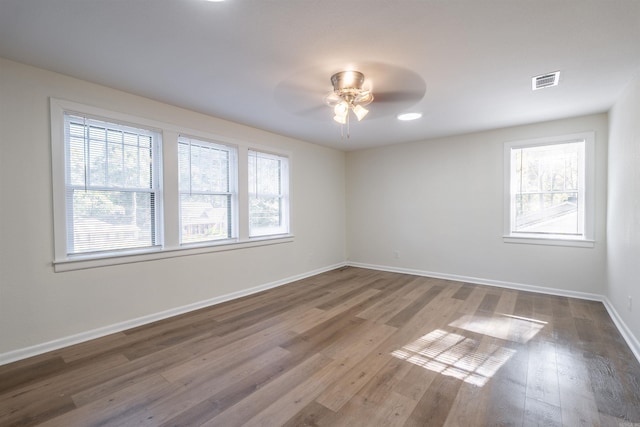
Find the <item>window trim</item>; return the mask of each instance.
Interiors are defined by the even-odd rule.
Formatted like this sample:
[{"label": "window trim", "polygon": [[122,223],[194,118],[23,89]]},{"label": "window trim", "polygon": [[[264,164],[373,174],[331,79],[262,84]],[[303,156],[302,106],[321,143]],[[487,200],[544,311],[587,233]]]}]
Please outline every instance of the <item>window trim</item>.
[{"label": "window trim", "polygon": [[181,196],[187,193],[180,190],[180,182],[179,157],[178,158],[178,189],[179,197],[178,202],[179,242],[180,246],[185,247],[204,246],[235,242],[238,237],[238,207],[239,203],[238,190],[238,147],[234,145],[219,142],[199,137],[193,137],[184,133],[179,133],[177,142],[178,152],[180,149],[181,140],[188,140],[190,146],[197,145],[201,145],[227,152],[229,156],[228,165],[228,192],[216,192],[212,191],[202,192],[198,194],[217,195],[228,195],[231,203],[230,210],[229,225],[231,229],[231,236],[225,238],[204,240],[189,242],[184,242],[182,237],[183,219],[181,212],[182,205]]},{"label": "window trim", "polygon": [[[162,164],[162,141],[161,134],[154,128],[138,126],[133,127],[127,124],[113,120],[108,121],[85,114],[78,114],[74,112],[66,111],[63,113],[64,125],[64,138],[63,145],[65,161],[64,167],[65,173],[64,181],[65,189],[65,205],[66,255],[70,258],[82,255],[90,255],[97,256],[101,253],[113,253],[133,251],[150,251],[162,246],[163,238],[163,231],[159,226],[160,213],[163,209],[162,184],[162,177],[160,165]],[[68,193],[83,189],[113,192],[139,192],[151,194],[154,208],[151,215],[153,240],[150,245],[108,249],[100,249],[84,251],[73,251],[75,228],[74,220],[69,217],[73,215],[73,202]],[[87,158],[85,157],[85,179],[83,184],[71,183],[71,169],[67,163],[70,147],[66,146],[67,136],[71,138],[67,131],[71,132],[72,123],[79,124],[77,119],[81,119],[85,134],[87,139],[86,126],[95,127],[119,131],[134,132],[142,131],[152,138],[151,151],[152,149],[151,187],[121,186],[116,186],[106,183],[101,185],[93,183]],[[89,154],[85,152],[85,156]]]},{"label": "window trim", "polygon": [[[503,243],[510,243],[558,246],[595,247],[595,131],[590,131],[524,140],[504,142],[504,179],[504,190]],[[511,151],[515,148],[526,148],[547,145],[552,145],[572,142],[584,141],[584,220],[584,235],[572,237],[567,235],[535,233],[511,233],[511,221],[513,220],[511,190],[512,181],[511,170]]]},{"label": "window trim", "polygon": [[[280,162],[285,160],[284,167],[286,173],[284,178],[282,174],[282,168],[280,168],[281,189],[280,193],[272,196],[278,198],[286,203],[283,207],[281,204],[281,221],[285,223],[285,230],[277,233],[255,234],[251,235],[251,228],[249,224],[250,220],[250,213],[248,208],[248,217],[249,221],[247,221],[249,239],[254,240],[287,235],[291,231],[290,218],[290,157],[284,155],[256,148],[252,146],[248,149],[247,164],[248,168],[251,155],[251,151],[266,158],[272,158]],[[248,183],[247,187],[249,206],[252,198],[259,195],[249,192],[250,185]]]},{"label": "window trim", "polygon": [[[292,169],[292,153],[287,151],[264,146],[229,137],[123,113],[104,109],[72,101],[50,97],[50,110],[51,142],[54,249],[52,264],[55,272],[60,272],[186,256],[294,242],[293,221],[289,216],[289,232],[285,234],[248,238],[248,217],[247,162],[249,149],[271,153],[288,158],[290,177]],[[160,156],[161,166],[159,179],[162,183],[162,207],[158,212],[158,219],[163,239],[161,247],[115,251],[106,253],[79,254],[68,257],[66,250],[65,162],[64,113],[77,114],[105,121],[111,121],[133,127],[144,127],[159,133],[162,139]],[[178,138],[181,134],[186,136],[236,148],[237,212],[235,219],[237,227],[237,238],[183,245],[179,244],[179,212],[178,163]],[[291,182],[290,180],[289,195],[289,211],[292,212]]]}]

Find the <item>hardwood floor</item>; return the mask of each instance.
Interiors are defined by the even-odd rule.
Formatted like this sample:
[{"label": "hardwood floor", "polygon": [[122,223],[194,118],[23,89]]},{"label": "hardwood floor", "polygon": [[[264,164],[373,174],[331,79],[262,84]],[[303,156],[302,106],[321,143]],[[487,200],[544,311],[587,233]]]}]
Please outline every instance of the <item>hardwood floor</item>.
[{"label": "hardwood floor", "polygon": [[257,294],[0,367],[0,425],[5,426],[235,426],[239,425],[292,426],[610,426],[640,426],[640,366],[600,303],[401,274],[346,267]]}]

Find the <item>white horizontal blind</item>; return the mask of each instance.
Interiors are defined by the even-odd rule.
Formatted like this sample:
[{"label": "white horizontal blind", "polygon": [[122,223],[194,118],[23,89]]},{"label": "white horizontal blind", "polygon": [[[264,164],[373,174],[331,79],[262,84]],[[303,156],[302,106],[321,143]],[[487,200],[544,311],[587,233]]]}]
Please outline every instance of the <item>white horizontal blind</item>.
[{"label": "white horizontal blind", "polygon": [[287,157],[249,150],[248,154],[249,208],[249,237],[255,237],[289,233],[289,165]]},{"label": "white horizontal blind", "polygon": [[180,201],[180,243],[185,244],[212,241],[217,241],[236,237],[234,223],[236,208],[237,193],[236,188],[237,150],[233,147],[213,143],[180,136],[178,142],[179,183]]},{"label": "white horizontal blind", "polygon": [[161,190],[159,176],[159,153],[160,135],[153,131],[94,119],[65,112],[64,121],[67,255],[154,247],[160,244],[158,214]]}]

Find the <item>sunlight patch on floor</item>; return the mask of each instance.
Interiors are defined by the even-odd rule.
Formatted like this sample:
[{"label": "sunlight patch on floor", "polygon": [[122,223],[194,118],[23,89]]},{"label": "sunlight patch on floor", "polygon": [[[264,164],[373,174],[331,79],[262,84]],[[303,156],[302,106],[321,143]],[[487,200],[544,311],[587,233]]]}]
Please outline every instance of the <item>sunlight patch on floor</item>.
[{"label": "sunlight patch on floor", "polygon": [[500,314],[482,317],[476,314],[474,315],[464,315],[448,325],[449,326],[492,337],[524,344],[534,337],[548,323],[543,321],[517,316],[505,314]]},{"label": "sunlight patch on floor", "polygon": [[492,343],[479,350],[480,343],[476,340],[457,334],[438,329],[391,353],[395,357],[409,362],[443,375],[451,376],[477,386],[483,386],[516,351]]}]

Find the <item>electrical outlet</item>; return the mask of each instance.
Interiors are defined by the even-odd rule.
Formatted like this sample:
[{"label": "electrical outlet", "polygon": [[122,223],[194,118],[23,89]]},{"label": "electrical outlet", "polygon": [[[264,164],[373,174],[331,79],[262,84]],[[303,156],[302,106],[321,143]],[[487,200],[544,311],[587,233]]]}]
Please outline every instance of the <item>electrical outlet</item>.
[{"label": "electrical outlet", "polygon": [[395,259],[399,259],[400,258],[400,254],[398,250],[393,250],[393,255]]}]

